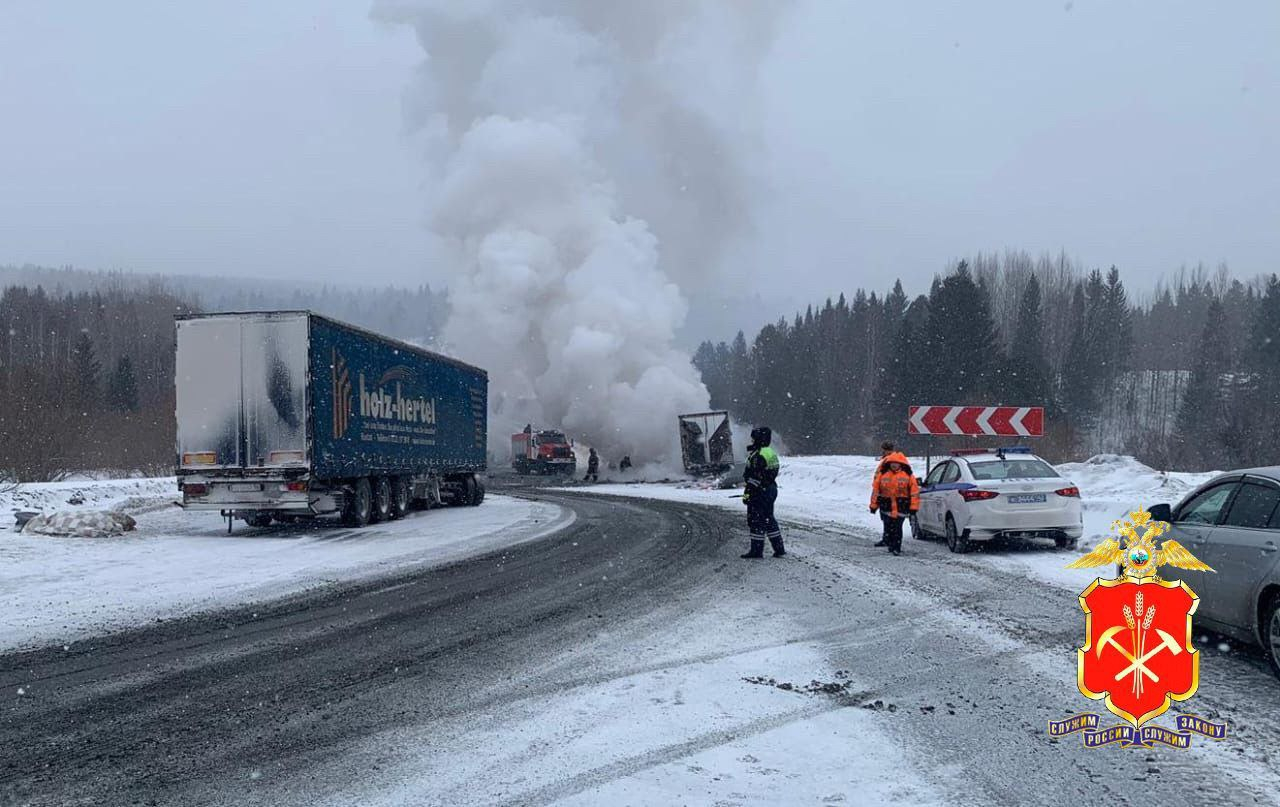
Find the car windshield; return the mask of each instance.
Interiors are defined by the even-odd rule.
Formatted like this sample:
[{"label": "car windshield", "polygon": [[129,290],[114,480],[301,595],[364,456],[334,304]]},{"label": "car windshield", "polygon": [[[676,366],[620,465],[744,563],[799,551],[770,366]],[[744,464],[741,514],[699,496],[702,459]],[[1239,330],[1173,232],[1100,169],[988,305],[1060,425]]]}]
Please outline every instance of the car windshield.
[{"label": "car windshield", "polygon": [[1012,479],[1041,478],[1055,478],[1059,476],[1053,468],[1041,460],[1035,459],[1021,459],[1016,460],[969,463],[970,470],[975,480],[982,481]]},{"label": "car windshield", "polygon": [[543,431],[538,434],[538,442],[541,444],[559,444],[567,442],[564,434],[557,431]]}]

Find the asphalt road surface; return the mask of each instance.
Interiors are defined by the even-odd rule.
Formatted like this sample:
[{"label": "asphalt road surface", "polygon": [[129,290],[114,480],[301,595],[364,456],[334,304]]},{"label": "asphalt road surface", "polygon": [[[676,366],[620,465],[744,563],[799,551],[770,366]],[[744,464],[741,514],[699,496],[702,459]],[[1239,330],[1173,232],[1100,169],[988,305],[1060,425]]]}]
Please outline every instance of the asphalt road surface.
[{"label": "asphalt road surface", "polygon": [[[1280,746],[1279,686],[1255,654],[1206,652],[1197,712],[1231,724],[1228,741],[1195,751],[1085,751],[1076,739],[1048,740],[1044,722],[1090,706],[1074,692],[1073,650],[1083,629],[1074,595],[999,571],[982,556],[955,557],[938,544],[907,540],[907,556],[893,559],[857,536],[791,525],[791,558],[741,563],[738,516],[688,505],[592,497],[530,488],[526,493],[574,509],[579,518],[559,534],[465,562],[217,614],[169,622],[98,640],[0,657],[0,805],[362,804],[361,787],[382,788],[419,754],[427,773],[502,750],[484,746],[508,722],[567,692],[649,670],[705,664],[726,653],[663,652],[664,635],[686,633],[707,614],[732,605],[722,631],[744,652],[800,641],[814,646],[861,687],[796,696],[795,721],[834,709],[870,711],[901,750],[904,768],[919,771],[949,803],[1243,804],[1276,801],[1273,754]],[[707,747],[767,728],[746,714],[737,730],[672,736],[668,745],[640,753],[616,748],[550,771],[534,753],[433,785],[430,776],[401,801],[413,804],[546,804],[572,798]],[[557,715],[560,722],[597,720],[584,708],[583,715]],[[859,804],[856,782],[839,799]],[[404,747],[415,731],[423,748]]]}]

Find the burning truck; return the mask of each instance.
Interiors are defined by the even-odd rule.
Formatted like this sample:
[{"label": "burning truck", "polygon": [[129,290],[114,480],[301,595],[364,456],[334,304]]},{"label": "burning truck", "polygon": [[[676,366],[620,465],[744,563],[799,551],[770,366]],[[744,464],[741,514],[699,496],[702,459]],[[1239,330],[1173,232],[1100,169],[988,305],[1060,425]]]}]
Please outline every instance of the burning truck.
[{"label": "burning truck", "polygon": [[683,468],[690,474],[702,476],[720,475],[732,469],[734,462],[730,417],[726,410],[678,415],[678,422]]}]

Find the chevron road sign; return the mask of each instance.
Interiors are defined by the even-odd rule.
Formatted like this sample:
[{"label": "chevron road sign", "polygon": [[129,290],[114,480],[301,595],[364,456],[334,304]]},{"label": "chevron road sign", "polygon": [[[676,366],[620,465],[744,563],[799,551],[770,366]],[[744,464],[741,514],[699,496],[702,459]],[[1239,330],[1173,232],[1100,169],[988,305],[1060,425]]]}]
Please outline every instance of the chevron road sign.
[{"label": "chevron road sign", "polygon": [[908,434],[924,435],[1011,436],[1032,437],[1043,436],[1044,422],[1044,407],[924,406],[909,406]]}]

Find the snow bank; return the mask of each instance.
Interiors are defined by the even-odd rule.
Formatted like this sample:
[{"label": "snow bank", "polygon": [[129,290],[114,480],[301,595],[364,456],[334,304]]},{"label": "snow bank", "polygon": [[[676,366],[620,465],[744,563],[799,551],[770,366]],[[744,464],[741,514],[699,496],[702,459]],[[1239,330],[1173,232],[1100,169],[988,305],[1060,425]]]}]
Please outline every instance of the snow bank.
[{"label": "snow bank", "polygon": [[33,483],[20,485],[14,490],[0,491],[0,516],[9,515],[0,518],[0,538],[11,532],[16,532],[16,515],[20,512],[36,512],[46,516],[58,515],[63,520],[70,520],[71,514],[110,511],[133,515],[175,505],[177,501],[176,480],[172,477],[154,478],[95,480],[72,480],[54,483]]},{"label": "snow bank", "polygon": [[[452,508],[415,513],[402,520],[353,531],[325,523],[253,530],[242,527],[227,536],[224,521],[215,513],[187,513],[172,505],[172,480],[129,480],[31,487],[22,493],[26,503],[61,501],[70,511],[58,519],[90,518],[89,502],[139,505],[136,531],[97,540],[18,533],[6,527],[0,538],[0,649],[65,642],[159,618],[168,618],[277,597],[340,580],[376,577],[413,567],[444,564],[545,535],[572,522],[572,515],[556,506],[490,495],[478,508]],[[65,505],[69,489],[79,492],[84,505]]]},{"label": "snow bank", "polygon": [[[811,528],[848,532],[869,542],[879,538],[880,518],[868,512],[869,489],[876,458],[868,456],[816,456],[784,458],[776,513],[781,520]],[[1085,531],[1079,547],[1086,551],[1109,533],[1113,521],[1136,509],[1162,502],[1174,503],[1219,472],[1195,473],[1157,471],[1128,456],[1102,454],[1081,462],[1058,464],[1057,470],[1081,489]],[[693,481],[665,484],[605,484],[577,489],[599,494],[673,500],[745,511],[744,505],[729,492],[714,489],[710,482]],[[1066,563],[1061,552],[1001,552],[998,548],[988,547],[983,560],[1006,567],[1015,574],[1030,574],[1053,584],[1078,589],[1089,581],[1083,572],[1062,569]],[[924,457],[911,458],[915,472],[924,475]]]}]

